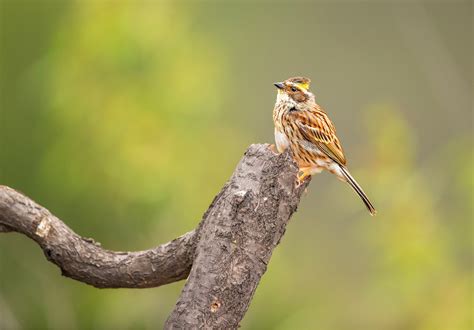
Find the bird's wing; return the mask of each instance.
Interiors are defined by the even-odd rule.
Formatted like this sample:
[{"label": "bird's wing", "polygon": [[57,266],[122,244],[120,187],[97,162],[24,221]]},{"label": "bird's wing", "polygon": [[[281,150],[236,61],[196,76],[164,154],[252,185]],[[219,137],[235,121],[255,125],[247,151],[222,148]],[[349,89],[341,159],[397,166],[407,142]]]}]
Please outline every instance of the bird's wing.
[{"label": "bird's wing", "polygon": [[315,146],[328,157],[340,165],[346,165],[346,159],[344,155],[342,147],[336,135],[335,127],[324,111],[305,111],[293,114],[295,115],[294,121],[301,134],[305,140]]}]

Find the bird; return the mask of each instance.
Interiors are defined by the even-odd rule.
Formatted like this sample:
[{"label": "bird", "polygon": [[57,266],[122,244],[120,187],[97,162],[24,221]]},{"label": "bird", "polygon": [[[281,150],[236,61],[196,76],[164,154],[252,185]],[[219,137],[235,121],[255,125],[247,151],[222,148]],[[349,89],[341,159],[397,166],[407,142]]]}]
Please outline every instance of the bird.
[{"label": "bird", "polygon": [[308,177],[326,170],[334,174],[342,181],[347,182],[360,197],[373,217],[376,213],[375,208],[361,187],[349,172],[346,158],[334,125],[323,108],[316,103],[314,94],[309,90],[311,81],[308,77],[294,77],[274,84],[278,91],[273,113],[275,141],[277,150],[280,154],[289,148],[293,158],[299,169],[297,180],[297,186],[301,185]]}]

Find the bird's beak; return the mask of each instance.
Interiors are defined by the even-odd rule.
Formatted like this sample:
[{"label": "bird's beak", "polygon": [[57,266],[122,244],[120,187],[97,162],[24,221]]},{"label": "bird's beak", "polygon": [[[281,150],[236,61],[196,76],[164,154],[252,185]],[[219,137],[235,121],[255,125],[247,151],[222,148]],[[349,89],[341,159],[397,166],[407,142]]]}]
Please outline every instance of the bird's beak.
[{"label": "bird's beak", "polygon": [[274,83],[274,87],[275,86],[279,89],[283,89],[285,85],[284,84],[283,82],[276,82],[278,83]]}]

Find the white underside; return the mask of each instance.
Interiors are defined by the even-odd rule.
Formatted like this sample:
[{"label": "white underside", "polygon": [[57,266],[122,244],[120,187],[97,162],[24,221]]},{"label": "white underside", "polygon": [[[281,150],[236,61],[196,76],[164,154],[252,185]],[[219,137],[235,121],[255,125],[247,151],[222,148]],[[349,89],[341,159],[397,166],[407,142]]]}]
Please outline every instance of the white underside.
[{"label": "white underside", "polygon": [[275,128],[275,141],[278,152],[282,153],[284,151],[289,147],[289,141],[285,134],[279,131]]},{"label": "white underside", "polygon": [[[315,165],[310,168],[307,168],[310,175],[319,174],[324,169],[329,171],[337,175],[337,177],[343,181],[345,181],[344,177],[340,168],[338,164],[328,158],[324,157],[325,158],[315,159]],[[278,152],[281,153],[286,150],[289,146],[289,141],[286,135],[282,132],[275,128],[275,141]],[[302,146],[308,151],[316,154],[319,156],[324,156],[324,154],[313,144],[306,141],[300,141]]]}]

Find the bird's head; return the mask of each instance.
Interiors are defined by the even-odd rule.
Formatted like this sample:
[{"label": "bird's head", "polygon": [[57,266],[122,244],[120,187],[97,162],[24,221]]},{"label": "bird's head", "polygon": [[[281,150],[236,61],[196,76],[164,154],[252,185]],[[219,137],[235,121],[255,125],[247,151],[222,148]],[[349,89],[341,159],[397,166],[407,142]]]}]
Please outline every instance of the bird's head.
[{"label": "bird's head", "polygon": [[286,103],[288,106],[295,107],[298,109],[308,105],[314,102],[314,95],[309,90],[310,83],[310,79],[303,77],[293,77],[281,82],[273,83],[278,90],[277,103]]}]

